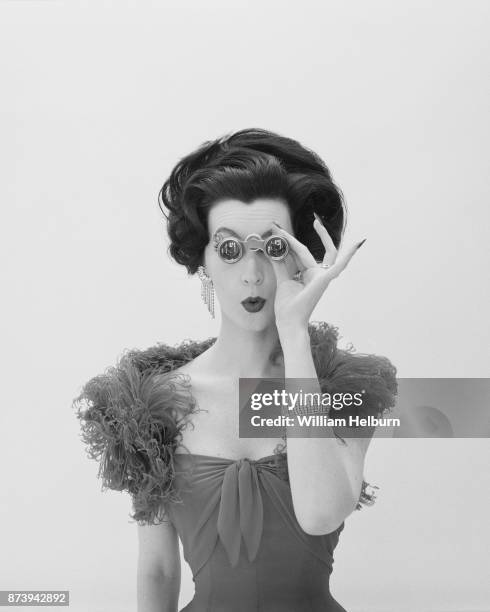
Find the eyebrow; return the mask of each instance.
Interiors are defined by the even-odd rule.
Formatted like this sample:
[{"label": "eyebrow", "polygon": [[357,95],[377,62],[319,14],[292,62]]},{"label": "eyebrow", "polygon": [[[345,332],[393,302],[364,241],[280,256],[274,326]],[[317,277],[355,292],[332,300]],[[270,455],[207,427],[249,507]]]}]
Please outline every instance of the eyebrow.
[{"label": "eyebrow", "polygon": [[[223,226],[221,227],[220,227],[216,230],[215,231],[213,235],[215,235],[221,232],[227,232],[238,238],[242,239],[243,241],[243,238],[233,230],[229,228]],[[272,235],[273,235],[274,231],[272,229],[268,229],[261,237],[264,238],[268,237]]]}]

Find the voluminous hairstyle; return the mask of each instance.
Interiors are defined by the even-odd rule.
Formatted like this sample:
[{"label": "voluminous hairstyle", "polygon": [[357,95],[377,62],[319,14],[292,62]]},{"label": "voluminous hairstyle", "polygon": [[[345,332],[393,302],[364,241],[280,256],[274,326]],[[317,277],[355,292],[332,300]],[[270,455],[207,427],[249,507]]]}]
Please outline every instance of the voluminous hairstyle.
[{"label": "voluminous hairstyle", "polygon": [[313,227],[314,211],[318,214],[337,248],[340,244],[346,221],[346,209],[342,192],[334,183],[329,169],[318,155],[294,140],[260,128],[252,128],[239,131],[202,144],[198,149],[181,159],[172,171],[159,193],[159,206],[167,221],[167,229],[170,240],[169,252],[175,261],[187,268],[189,274],[194,274],[203,262],[203,252],[209,241],[208,224],[208,212],[211,206],[221,200],[235,199],[248,204],[259,198],[274,198],[283,201],[289,208],[295,237],[309,248],[317,262],[322,262],[325,251],[322,242]]}]

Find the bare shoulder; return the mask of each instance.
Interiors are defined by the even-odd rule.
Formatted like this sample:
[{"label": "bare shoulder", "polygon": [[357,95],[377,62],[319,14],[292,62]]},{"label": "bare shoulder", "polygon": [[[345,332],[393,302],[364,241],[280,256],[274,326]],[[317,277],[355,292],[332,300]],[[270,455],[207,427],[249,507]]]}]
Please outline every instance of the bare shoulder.
[{"label": "bare shoulder", "polygon": [[158,374],[158,379],[170,376],[171,375],[180,374],[187,375],[198,378],[206,372],[210,354],[210,348],[195,357],[163,374]]},{"label": "bare shoulder", "polygon": [[172,373],[181,374],[187,377],[193,393],[196,397],[205,393],[212,393],[217,396],[225,395],[226,391],[232,384],[231,380],[221,376],[219,374],[213,366],[210,359],[211,355],[210,349],[197,356],[197,357],[173,370]]}]

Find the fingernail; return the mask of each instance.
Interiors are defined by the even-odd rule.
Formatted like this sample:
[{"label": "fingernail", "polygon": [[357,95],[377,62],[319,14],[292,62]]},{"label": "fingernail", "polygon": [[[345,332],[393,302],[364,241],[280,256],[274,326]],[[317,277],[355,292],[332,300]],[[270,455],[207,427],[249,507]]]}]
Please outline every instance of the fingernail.
[{"label": "fingernail", "polygon": [[277,222],[273,221],[272,223],[281,229],[283,229]]},{"label": "fingernail", "polygon": [[357,246],[357,249],[359,249],[364,243],[367,239],[362,240]]},{"label": "fingernail", "polygon": [[321,224],[322,224],[322,222],[318,214],[314,211],[313,213],[316,220]]}]

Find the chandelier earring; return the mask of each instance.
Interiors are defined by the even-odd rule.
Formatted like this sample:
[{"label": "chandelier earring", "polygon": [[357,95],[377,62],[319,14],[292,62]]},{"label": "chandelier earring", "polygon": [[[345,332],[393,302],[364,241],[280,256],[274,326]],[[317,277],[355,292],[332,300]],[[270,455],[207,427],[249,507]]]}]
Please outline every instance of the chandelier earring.
[{"label": "chandelier earring", "polygon": [[201,281],[201,297],[206,305],[213,319],[215,318],[214,305],[214,287],[212,279],[208,275],[205,270],[204,266],[200,265],[197,270],[197,274]]}]

